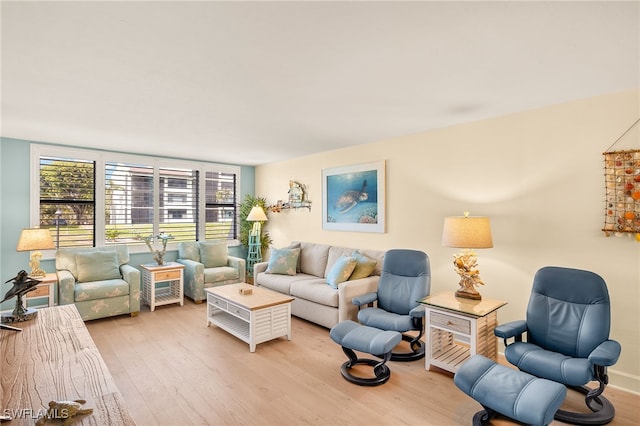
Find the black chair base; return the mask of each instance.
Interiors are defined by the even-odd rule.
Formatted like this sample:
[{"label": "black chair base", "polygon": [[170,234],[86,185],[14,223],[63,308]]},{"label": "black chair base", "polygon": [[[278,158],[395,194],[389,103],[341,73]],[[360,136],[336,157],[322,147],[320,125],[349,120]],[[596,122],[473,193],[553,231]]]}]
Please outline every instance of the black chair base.
[{"label": "black chair base", "polygon": [[474,414],[472,421],[472,426],[485,426],[490,424],[491,419],[501,416],[497,412],[493,410],[483,406],[484,410],[479,411]]},{"label": "black chair base", "polygon": [[501,414],[489,408],[483,406],[484,410],[479,411],[475,413],[472,422],[472,426],[486,426],[491,425],[491,419],[507,419],[511,423],[522,425],[524,424]]},{"label": "black chair base", "polygon": [[423,342],[411,336],[402,334],[402,340],[409,342],[412,352],[399,353],[397,352],[392,352],[390,360],[400,362],[409,362],[419,360],[425,358],[425,346]]},{"label": "black chair base", "polygon": [[[554,419],[566,423],[577,425],[604,425],[610,423],[615,416],[615,408],[611,402],[601,395],[589,400],[587,404],[588,408],[594,412],[590,413],[581,413],[559,410],[555,414]],[[584,385],[580,387],[567,387],[585,395],[588,395],[592,390]]]},{"label": "black chair base", "polygon": [[[391,372],[386,363],[391,358],[391,352],[381,356],[383,359],[382,361],[363,358],[358,358],[354,351],[343,346],[343,351],[347,356],[350,359],[341,365],[341,374],[349,382],[362,386],[377,386],[385,383],[390,379]],[[374,377],[360,377],[352,375],[349,370],[356,365],[368,365],[373,367]]]}]

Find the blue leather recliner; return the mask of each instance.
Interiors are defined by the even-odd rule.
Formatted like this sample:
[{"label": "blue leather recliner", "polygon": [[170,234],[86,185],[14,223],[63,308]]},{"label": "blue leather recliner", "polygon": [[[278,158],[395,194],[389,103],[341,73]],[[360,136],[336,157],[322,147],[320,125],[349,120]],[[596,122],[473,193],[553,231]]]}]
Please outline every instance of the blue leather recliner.
[{"label": "blue leather recliner", "polygon": [[[421,251],[405,249],[392,249],[385,253],[377,291],[353,298],[352,302],[359,307],[358,319],[361,324],[378,329],[400,332],[403,340],[408,342],[412,352],[396,353],[391,353],[391,361],[411,361],[423,358],[425,349],[424,345],[420,339],[424,332],[423,320],[424,316],[424,309],[418,301],[430,294],[430,265],[428,255]],[[418,331],[417,335],[403,334],[411,331]]]},{"label": "blue leather recliner", "polygon": [[[559,267],[543,267],[535,274],[531,294],[526,313],[526,320],[513,321],[495,328],[495,335],[504,339],[506,359],[521,370],[535,376],[561,383],[586,395],[585,401],[592,413],[576,413],[560,410],[556,412],[555,419],[566,423],[595,425],[609,423],[615,415],[615,408],[602,394],[608,381],[606,369],[617,362],[622,348],[617,341],[609,339],[610,325],[610,301],[606,283],[599,275],[588,271]],[[585,386],[592,381],[597,381],[600,385],[593,390]],[[514,342],[508,343],[509,338],[514,338]]]}]

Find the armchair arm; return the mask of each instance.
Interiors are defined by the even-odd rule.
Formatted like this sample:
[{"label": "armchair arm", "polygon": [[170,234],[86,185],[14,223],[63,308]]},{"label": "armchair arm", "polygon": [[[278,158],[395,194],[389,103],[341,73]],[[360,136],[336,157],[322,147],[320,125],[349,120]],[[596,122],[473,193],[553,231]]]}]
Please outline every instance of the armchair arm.
[{"label": "armchair arm", "polygon": [[377,300],[377,293],[373,292],[375,293],[369,293],[359,296],[352,298],[352,304],[353,304],[359,307],[365,305],[372,303]]},{"label": "armchair arm", "polygon": [[[176,262],[184,265],[185,267],[183,271],[184,289],[184,293],[194,300],[204,300],[204,264],[188,259],[176,259]],[[200,284],[198,287],[198,281]]]},{"label": "armchair arm", "polygon": [[357,307],[352,302],[353,299],[368,293],[376,293],[380,276],[371,276],[356,280],[343,282],[338,285],[338,321],[341,322],[348,319],[357,321]]},{"label": "armchair arm", "polygon": [[140,312],[140,295],[141,279],[141,275],[140,271],[136,268],[128,264],[123,264],[120,268],[123,278],[129,285],[129,312]]},{"label": "armchair arm", "polygon": [[66,270],[57,270],[56,272],[58,280],[58,304],[61,305],[72,304],[75,302],[74,297],[74,289],[76,280],[70,271]]},{"label": "armchair arm", "polygon": [[507,339],[514,337],[516,341],[522,341],[522,334],[527,331],[527,325],[525,320],[517,320],[497,326],[494,330],[494,334],[495,336],[503,338],[505,346],[508,346]]},{"label": "armchair arm", "polygon": [[617,341],[613,340],[608,340],[603,342],[594,349],[588,357],[589,361],[593,364],[606,367],[613,365],[617,362],[621,352],[621,345]]},{"label": "armchair arm", "polygon": [[237,270],[239,274],[239,282],[246,283],[246,260],[242,258],[232,256],[228,256],[227,265]]},{"label": "armchair arm", "polygon": [[425,309],[424,305],[420,305],[415,307],[409,311],[409,316],[413,318],[424,318],[425,314]]}]

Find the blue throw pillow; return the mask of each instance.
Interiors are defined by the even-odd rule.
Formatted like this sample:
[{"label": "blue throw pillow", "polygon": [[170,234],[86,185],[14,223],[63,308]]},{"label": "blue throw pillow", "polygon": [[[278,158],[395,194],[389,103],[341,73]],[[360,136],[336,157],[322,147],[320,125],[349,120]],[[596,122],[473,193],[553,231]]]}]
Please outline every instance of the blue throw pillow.
[{"label": "blue throw pillow", "polygon": [[292,249],[272,249],[270,252],[270,256],[267,268],[266,273],[271,274],[292,275],[296,275],[296,268],[300,251],[300,248],[296,248]]},{"label": "blue throw pillow", "polygon": [[350,256],[346,256],[342,255],[336,262],[332,267],[328,274],[326,278],[327,283],[333,288],[337,289],[339,284],[348,280],[348,279],[353,272],[356,267],[357,261],[354,257]]}]

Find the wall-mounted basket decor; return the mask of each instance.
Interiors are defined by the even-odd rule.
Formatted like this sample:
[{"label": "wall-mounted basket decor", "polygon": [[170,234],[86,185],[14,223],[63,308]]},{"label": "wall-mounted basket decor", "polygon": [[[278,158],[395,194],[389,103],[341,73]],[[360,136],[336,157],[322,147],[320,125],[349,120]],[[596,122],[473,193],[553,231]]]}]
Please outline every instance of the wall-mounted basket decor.
[{"label": "wall-mounted basket decor", "polygon": [[635,234],[635,238],[640,241],[640,150],[615,151],[604,152],[605,186],[606,190],[604,231],[606,236],[614,235],[619,236],[627,235],[631,236]]}]

